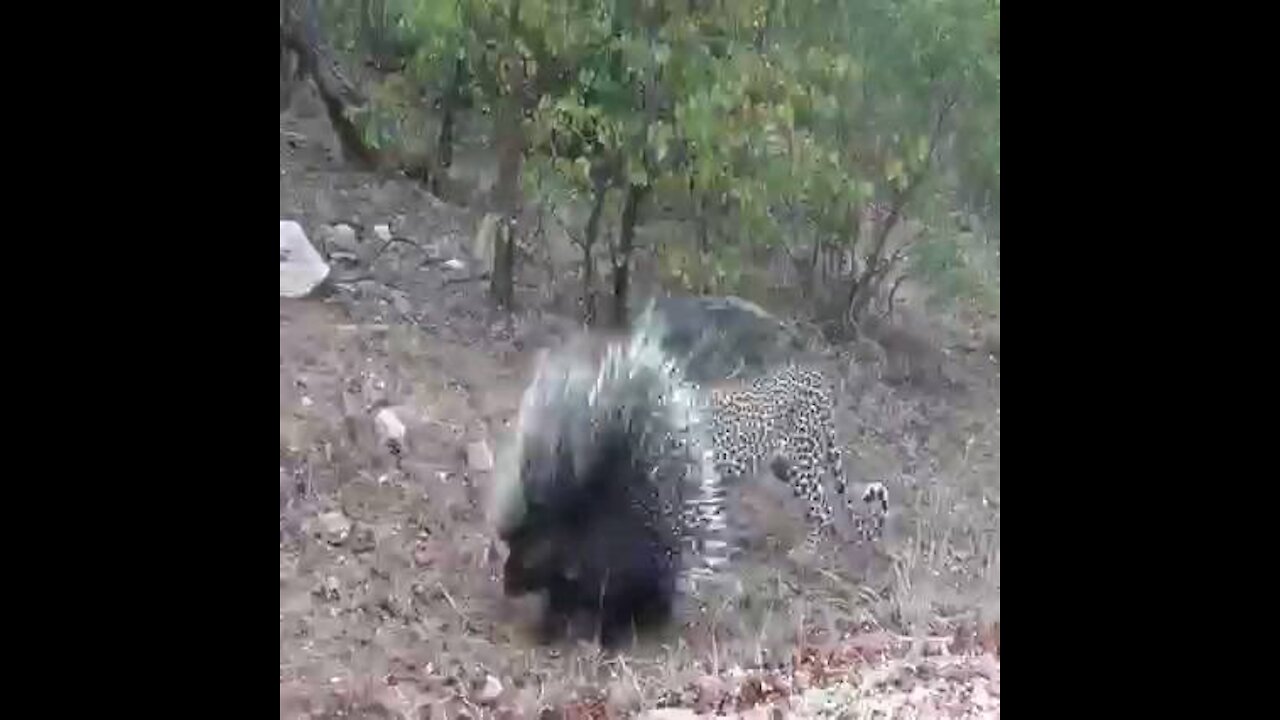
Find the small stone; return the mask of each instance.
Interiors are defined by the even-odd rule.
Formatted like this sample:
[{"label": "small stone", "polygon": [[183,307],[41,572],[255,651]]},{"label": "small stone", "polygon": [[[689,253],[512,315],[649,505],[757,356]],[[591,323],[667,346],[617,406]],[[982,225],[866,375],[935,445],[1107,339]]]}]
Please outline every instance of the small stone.
[{"label": "small stone", "polygon": [[374,235],[380,240],[384,242],[390,242],[392,238],[391,232],[387,224],[378,224],[373,227]]},{"label": "small stone", "polygon": [[489,447],[488,443],[482,440],[468,444],[467,449],[467,458],[468,466],[472,471],[483,472],[489,472],[493,470],[494,464],[494,460],[492,452]]},{"label": "small stone", "polygon": [[416,567],[426,567],[432,565],[435,557],[428,542],[419,540],[416,544],[411,554]]},{"label": "small stone", "polygon": [[311,407],[315,402],[308,396],[302,396],[300,400],[300,404],[305,408]]},{"label": "small stone", "polygon": [[977,673],[992,681],[998,681],[1000,677],[1000,665],[998,660],[991,654],[984,654],[978,660],[976,668]]},{"label": "small stone", "polygon": [[446,268],[451,270],[460,271],[466,269],[466,264],[462,261],[456,258],[452,258],[442,263]]},{"label": "small stone", "polygon": [[398,442],[402,441],[406,433],[406,427],[391,408],[383,408],[375,415],[375,423],[380,437],[385,441],[393,441]]},{"label": "small stone", "polygon": [[892,645],[892,637],[884,631],[877,631],[854,636],[847,642],[850,648],[856,650],[867,660],[874,660],[889,650]]},{"label": "small stone", "polygon": [[351,535],[349,546],[352,552],[359,553],[372,551],[376,546],[376,535],[373,528],[360,524],[362,525],[356,525]]},{"label": "small stone", "polygon": [[321,583],[314,593],[325,600],[336,601],[340,598],[340,584],[336,577],[328,576]]},{"label": "small stone", "polygon": [[725,690],[723,682],[715,676],[707,675],[699,678],[694,682],[694,690],[695,698],[694,702],[695,710],[699,713],[708,713],[715,712],[725,695]]},{"label": "small stone", "polygon": [[329,236],[329,241],[335,246],[347,251],[358,252],[359,244],[356,232],[351,226],[344,223],[340,223],[333,226]]},{"label": "small stone", "polygon": [[641,708],[643,700],[636,688],[634,683],[615,680],[609,684],[606,691],[608,704],[612,707],[620,708],[628,712],[635,712]]},{"label": "small stone", "polygon": [[346,540],[350,533],[352,525],[351,521],[340,512],[335,511],[322,514],[317,519],[317,528],[322,538],[332,545],[339,545]]},{"label": "small stone", "polygon": [[392,304],[398,313],[405,316],[412,314],[413,307],[406,293],[400,292],[396,292],[391,295]]},{"label": "small stone", "polygon": [[974,685],[971,695],[971,701],[980,708],[984,708],[992,703],[992,698],[983,684],[978,683]]},{"label": "small stone", "polygon": [[641,716],[647,720],[697,720],[698,715],[694,710],[686,708],[660,708],[646,712]]},{"label": "small stone", "polygon": [[483,686],[476,695],[476,700],[482,704],[490,705],[496,702],[502,694],[504,689],[502,684],[497,678],[492,675],[487,675],[484,682]]}]

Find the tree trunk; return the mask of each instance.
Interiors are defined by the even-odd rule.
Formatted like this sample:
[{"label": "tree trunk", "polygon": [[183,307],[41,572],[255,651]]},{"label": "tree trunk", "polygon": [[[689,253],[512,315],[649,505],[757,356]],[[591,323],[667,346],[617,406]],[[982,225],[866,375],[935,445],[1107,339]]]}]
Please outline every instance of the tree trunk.
[{"label": "tree trunk", "polygon": [[909,175],[906,185],[902,190],[894,194],[888,215],[878,227],[871,254],[862,273],[851,284],[847,307],[846,322],[858,323],[887,272],[894,264],[893,259],[887,262],[882,259],[889,235],[900,220],[905,207],[924,180],[931,168],[935,149],[947,119],[956,102],[955,97],[944,97],[936,115],[929,137],[928,154],[919,168]]},{"label": "tree trunk", "polygon": [[376,0],[360,0],[359,5],[360,18],[359,23],[359,32],[366,51],[376,64],[382,56],[383,48],[379,28],[375,27],[374,18],[375,13],[381,15],[381,4]]},{"label": "tree trunk", "polygon": [[693,288],[698,293],[705,294],[710,292],[710,273],[709,269],[711,253],[710,246],[710,219],[708,215],[708,204],[705,192],[701,192],[698,198],[698,259],[699,277],[697,281],[697,287]]},{"label": "tree trunk", "polygon": [[443,185],[442,177],[447,177],[452,164],[455,128],[455,118],[464,80],[465,65],[462,57],[456,57],[452,77],[442,100],[442,117],[437,143],[436,166],[433,170],[430,185],[433,194],[440,198]]},{"label": "tree trunk", "polygon": [[310,77],[314,80],[330,121],[341,144],[344,156],[362,170],[373,170],[379,165],[379,153],[365,143],[359,130],[348,117],[349,108],[365,105],[365,100],[352,83],[344,77],[324,41],[316,0],[286,0],[281,28],[281,44],[298,56],[299,75]]},{"label": "tree trunk", "polygon": [[809,264],[808,279],[808,287],[803,289],[803,293],[806,298],[810,298],[814,297],[814,291],[818,286],[820,279],[820,272],[825,268],[820,268],[820,261],[822,259],[822,252],[824,244],[819,237],[815,236],[813,240],[813,249]]},{"label": "tree trunk", "polygon": [[[495,205],[504,218],[505,232],[495,233],[494,265],[490,288],[491,297],[498,307],[509,311],[514,309],[515,249],[520,203],[520,183],[524,150],[523,112],[521,105],[521,87],[523,83],[523,64],[515,61],[514,48],[508,48],[506,92],[498,101],[497,127],[499,150],[498,178],[494,190]],[[510,37],[516,37],[519,23],[519,0],[511,0]]]},{"label": "tree trunk", "polygon": [[639,213],[639,206],[649,188],[646,186],[630,185],[622,213],[618,247],[615,257],[613,272],[614,284],[614,325],[619,328],[626,327],[628,320],[629,271],[632,252],[634,248],[634,235]]},{"label": "tree trunk", "polygon": [[298,82],[302,79],[300,61],[295,53],[287,46],[282,27],[280,49],[280,111],[284,112],[291,104],[294,91]]},{"label": "tree trunk", "polygon": [[519,224],[508,215],[495,231],[494,266],[494,275],[495,281],[491,288],[497,288],[494,299],[499,307],[509,311],[515,309],[514,291]]},{"label": "tree trunk", "polygon": [[861,320],[870,301],[879,285],[879,281],[888,269],[883,262],[883,254],[890,232],[897,225],[902,207],[902,202],[895,202],[888,216],[880,225],[875,236],[871,254],[862,272],[856,275],[851,285],[849,297],[847,318],[856,325]]},{"label": "tree trunk", "polygon": [[518,224],[519,204],[519,183],[523,154],[523,141],[520,109],[513,94],[500,99],[498,125],[499,160],[498,177],[494,190],[495,205],[502,218],[500,232],[495,233],[494,264],[490,288],[491,296],[497,307],[507,310],[514,310],[514,256],[515,228]]},{"label": "tree trunk", "polygon": [[877,295],[884,280],[903,255],[905,246],[886,259],[884,253],[889,235],[899,223],[902,216],[901,212],[908,198],[911,188],[909,187],[895,202],[876,235],[872,252],[851,293],[848,316],[855,324],[863,317],[873,298]]},{"label": "tree trunk", "polygon": [[893,308],[896,294],[900,286],[907,276],[904,271],[894,282],[887,296],[886,305],[884,314],[887,319],[892,319]]},{"label": "tree trunk", "polygon": [[594,325],[596,320],[596,305],[593,284],[595,272],[593,251],[599,232],[605,202],[609,186],[607,176],[602,172],[597,174],[595,181],[594,198],[592,208],[587,223],[582,247],[583,251],[582,277],[583,309],[583,320],[589,326]]}]

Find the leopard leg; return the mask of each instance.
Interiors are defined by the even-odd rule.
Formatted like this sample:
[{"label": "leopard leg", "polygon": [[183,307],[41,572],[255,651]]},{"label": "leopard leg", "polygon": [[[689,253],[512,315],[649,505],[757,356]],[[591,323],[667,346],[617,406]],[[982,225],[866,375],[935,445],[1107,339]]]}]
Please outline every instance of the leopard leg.
[{"label": "leopard leg", "polygon": [[855,524],[861,540],[869,542],[879,540],[883,535],[885,520],[888,510],[888,501],[887,490],[881,482],[872,482],[864,490],[860,498],[867,509],[867,513],[857,513]]},{"label": "leopard leg", "polygon": [[[882,483],[876,482],[870,483],[858,498],[849,492],[847,477],[843,469],[842,456],[833,424],[825,422],[825,463],[834,480],[833,484],[837,493],[842,499],[846,509],[847,515],[852,522],[858,540],[864,542],[874,542],[882,537],[885,518],[888,510],[887,490]],[[863,507],[858,507],[859,499]]]}]

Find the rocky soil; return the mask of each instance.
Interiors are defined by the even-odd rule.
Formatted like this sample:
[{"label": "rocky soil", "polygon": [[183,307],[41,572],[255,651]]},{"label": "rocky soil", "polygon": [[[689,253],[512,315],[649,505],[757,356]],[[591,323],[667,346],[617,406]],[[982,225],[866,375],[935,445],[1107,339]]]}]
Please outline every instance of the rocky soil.
[{"label": "rocky soil", "polygon": [[[330,268],[326,281],[309,297],[280,299],[280,717],[479,718],[600,718],[641,714],[678,719],[697,715],[907,717],[998,717],[999,447],[998,370],[977,363],[950,370],[966,388],[938,393],[890,380],[890,354],[832,350],[830,369],[845,381],[840,429],[849,444],[851,476],[886,481],[896,502],[884,548],[829,547],[820,558],[798,559],[787,553],[802,521],[768,484],[743,489],[741,510],[757,520],[758,540],[737,569],[738,588],[725,597],[692,598],[679,626],[618,656],[605,656],[591,642],[539,648],[528,637],[537,602],[503,598],[498,577],[503,552],[482,517],[495,447],[514,411],[534,353],[569,333],[574,323],[531,309],[509,319],[490,311],[473,240],[482,217],[439,201],[405,178],[348,172],[336,159],[322,119],[281,114],[281,219],[297,222]],[[537,288],[524,288],[524,307],[537,308]]]}]

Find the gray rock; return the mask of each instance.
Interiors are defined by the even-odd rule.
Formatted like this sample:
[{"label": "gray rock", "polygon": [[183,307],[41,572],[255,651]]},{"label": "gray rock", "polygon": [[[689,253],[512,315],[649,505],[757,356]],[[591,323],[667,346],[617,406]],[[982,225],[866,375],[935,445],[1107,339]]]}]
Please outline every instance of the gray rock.
[{"label": "gray rock", "polygon": [[409,299],[408,294],[400,291],[395,291],[391,293],[391,302],[393,306],[400,315],[405,316],[411,315],[413,311],[413,306]]},{"label": "gray rock", "polygon": [[359,553],[370,552],[376,548],[377,540],[377,535],[373,528],[362,524],[354,525],[348,545],[352,552]]},{"label": "gray rock", "polygon": [[699,716],[694,710],[686,708],[661,708],[647,711],[640,716],[645,720],[696,720]]},{"label": "gray rock", "polygon": [[496,213],[486,213],[481,220],[472,243],[471,255],[480,267],[487,268],[492,266],[494,246],[497,229],[502,216]]},{"label": "gray rock", "polygon": [[386,224],[379,224],[374,226],[373,231],[374,235],[382,242],[390,242],[392,235],[388,225]]},{"label": "gray rock", "polygon": [[341,586],[340,582],[336,577],[328,576],[321,582],[316,590],[316,595],[326,600],[337,601],[340,597]]},{"label": "gray rock", "polygon": [[483,684],[476,696],[476,699],[479,703],[487,705],[495,703],[500,697],[504,690],[502,683],[492,675],[487,675]]},{"label": "gray rock", "polygon": [[383,408],[375,415],[375,423],[380,437],[385,441],[402,441],[406,433],[406,427],[396,414],[391,408]]},{"label": "gray rock", "polygon": [[337,250],[341,250],[359,254],[360,246],[356,231],[351,226],[344,223],[340,223],[331,227],[328,237],[328,242]]},{"label": "gray rock", "polygon": [[322,514],[316,518],[314,526],[316,533],[324,540],[332,545],[339,545],[346,541],[351,532],[352,524],[350,520],[340,512],[335,511]]},{"label": "gray rock", "polygon": [[302,228],[297,222],[282,220],[280,224],[280,296],[290,298],[302,298],[309,295],[329,276],[330,267],[308,239]]}]

